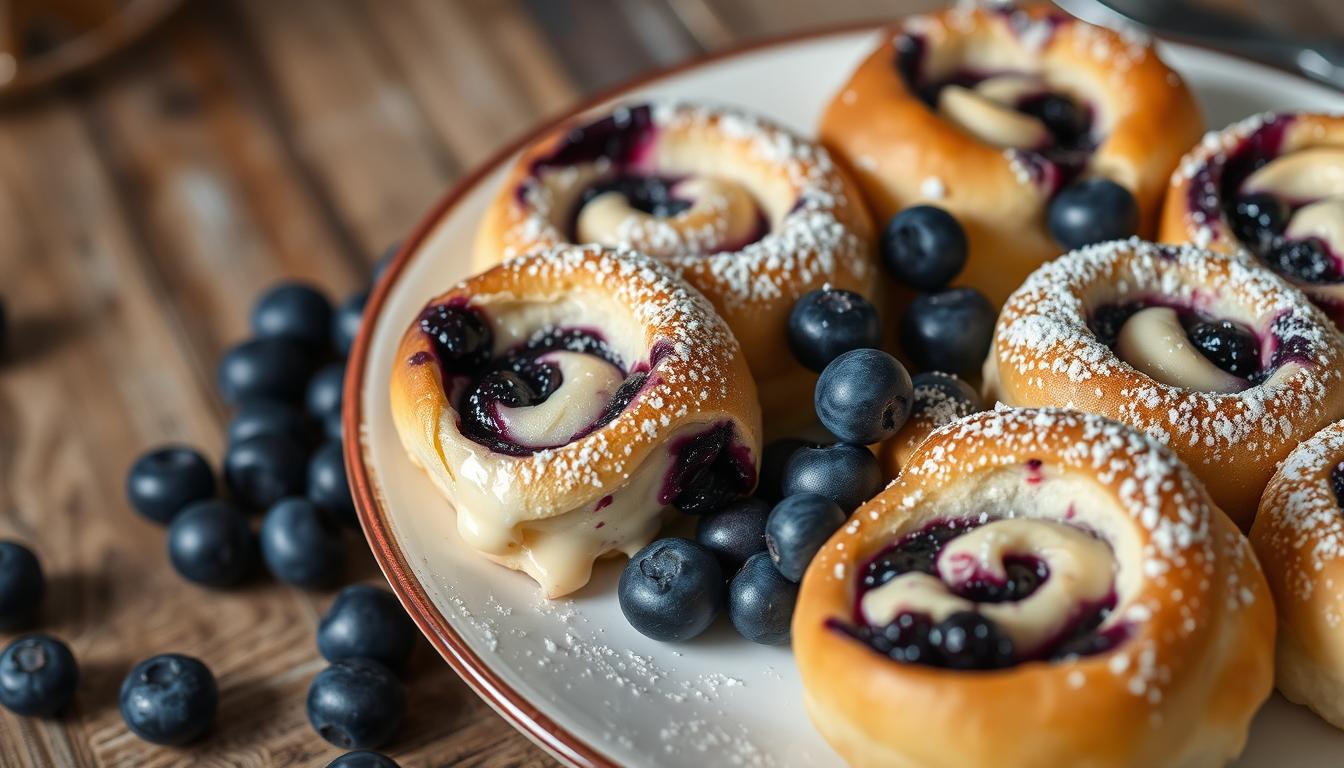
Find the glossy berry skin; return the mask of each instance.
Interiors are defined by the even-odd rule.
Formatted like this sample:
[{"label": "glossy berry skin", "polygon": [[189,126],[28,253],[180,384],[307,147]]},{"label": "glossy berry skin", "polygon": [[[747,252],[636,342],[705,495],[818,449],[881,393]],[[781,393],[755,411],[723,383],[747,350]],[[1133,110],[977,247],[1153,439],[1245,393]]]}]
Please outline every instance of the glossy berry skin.
[{"label": "glossy berry skin", "polygon": [[1260,353],[1258,341],[1249,330],[1234,322],[1225,321],[1201,322],[1191,327],[1188,334],[1196,349],[1219,368],[1232,375],[1247,379],[1251,378],[1260,370]]},{"label": "glossy berry skin", "polygon": [[342,362],[330,364],[319,369],[309,381],[305,396],[305,406],[308,413],[314,420],[320,422],[328,416],[341,411],[346,365]]},{"label": "glossy berry skin", "polygon": [[286,337],[294,339],[312,348],[325,349],[331,337],[332,309],[329,301],[324,294],[311,285],[299,282],[286,282],[274,286],[259,299],[252,310],[251,321],[253,332],[258,337]]},{"label": "glossy berry skin", "polygon": [[755,494],[770,504],[774,504],[783,498],[783,485],[785,468],[789,460],[798,449],[813,444],[799,438],[783,438],[770,443],[763,449],[760,472],[760,477]]},{"label": "glossy berry skin", "polygon": [[327,742],[344,749],[375,749],[387,742],[400,726],[406,708],[406,694],[402,685],[387,667],[370,659],[345,659],[334,663],[317,675],[310,687],[307,700],[307,714],[311,725]]},{"label": "glossy berry skin", "polygon": [[1011,666],[1015,661],[1013,646],[1010,638],[991,620],[974,611],[961,611],[952,614],[934,625],[929,634],[929,640],[936,650],[940,665],[954,669],[996,669]]},{"label": "glossy berry skin", "polygon": [[901,322],[901,342],[904,350],[920,369],[937,370],[967,376],[978,373],[989,351],[997,314],[993,305],[979,292],[970,288],[955,288],[939,293],[921,295],[911,303]]},{"label": "glossy berry skin", "polygon": [[710,626],[722,607],[724,595],[724,577],[717,558],[708,548],[686,539],[664,538],[653,542],[642,549],[629,561],[618,583],[618,598],[623,614],[632,626],[647,637],[664,642],[678,642],[688,640],[702,633]]},{"label": "glossy berry skin", "polygon": [[799,494],[818,494],[836,503],[845,513],[849,513],[876,494],[882,483],[882,472],[876,457],[865,447],[842,443],[829,446],[801,448],[791,457],[785,470],[784,491],[785,498]]},{"label": "glossy berry skin", "polygon": [[33,625],[38,618],[45,590],[45,580],[40,563],[31,550],[17,542],[0,540],[0,631],[12,631]]},{"label": "glossy berry skin", "polygon": [[309,427],[304,414],[300,409],[289,403],[272,399],[256,398],[244,401],[239,404],[228,426],[228,442],[232,445],[262,434],[283,434],[301,445],[309,439]]},{"label": "glossy berry skin", "polygon": [[934,291],[942,289],[958,275],[966,263],[968,246],[964,230],[956,219],[943,209],[926,205],[903,209],[889,221],[881,235],[880,252],[889,274],[898,281],[918,291]]},{"label": "glossy berry skin", "polygon": [[775,566],[783,577],[793,582],[799,582],[813,558],[825,543],[846,521],[847,513],[829,498],[813,493],[802,493],[787,497],[774,507],[766,523],[766,541],[769,554]]},{"label": "glossy berry skin", "polygon": [[354,752],[349,752],[338,757],[327,765],[327,768],[399,768],[398,764],[387,756],[377,752],[362,750]]},{"label": "glossy berry skin", "polygon": [[375,660],[392,670],[403,670],[414,646],[417,633],[415,626],[393,594],[384,589],[368,585],[358,584],[347,587],[341,591],[320,622],[317,634],[318,648],[323,657],[331,662],[353,658],[367,658]]},{"label": "glossy berry skin", "polygon": [[330,586],[338,581],[345,565],[345,545],[341,530],[329,514],[305,498],[295,497],[281,500],[270,509],[263,520],[259,533],[260,551],[267,568],[277,580],[303,588],[316,589]]},{"label": "glossy berry skin", "polygon": [[352,347],[361,325],[363,312],[369,296],[368,291],[362,291],[351,295],[337,307],[332,323],[332,345],[336,352],[342,356],[348,355]]},{"label": "glossy berry skin", "polygon": [[191,504],[175,518],[168,528],[167,547],[169,558],[175,570],[185,579],[209,587],[226,587],[238,584],[251,574],[256,561],[256,544],[246,518],[238,508],[228,502],[220,500],[206,500]]},{"label": "glossy berry skin", "polygon": [[1096,243],[1130,237],[1137,232],[1139,220],[1138,206],[1131,192],[1112,180],[1101,178],[1091,178],[1078,181],[1060,190],[1050,202],[1047,217],[1047,224],[1051,235],[1062,248],[1073,249]]},{"label": "glossy berry skin", "polygon": [[168,445],[153,449],[141,455],[132,465],[127,476],[126,491],[129,502],[138,513],[147,519],[160,524],[168,524],[184,507],[193,502],[213,496],[216,485],[213,470],[205,458],[193,448],[177,445]]},{"label": "glossy berry skin", "polygon": [[218,689],[214,676],[205,664],[193,657],[177,654],[163,654],[146,659],[135,666],[123,681],[119,694],[120,711],[127,726],[142,739],[160,745],[181,746],[200,738],[210,727],[215,717],[218,705]]},{"label": "glossy berry skin", "polygon": [[269,398],[296,403],[304,394],[314,359],[309,349],[291,338],[275,337],[248,340],[228,350],[220,362],[217,374],[217,384],[222,397],[228,404],[236,404],[251,398]]},{"label": "glossy berry skin", "polygon": [[302,444],[284,434],[261,434],[230,445],[225,455],[224,468],[225,481],[235,500],[248,509],[265,510],[282,498],[303,494],[305,490],[308,459],[307,453]]},{"label": "glossy berry skin", "polygon": [[32,717],[53,717],[73,698],[78,679],[78,665],[68,646],[58,639],[42,634],[31,634],[17,638],[0,652],[0,705],[18,715]]},{"label": "glossy berry skin", "polygon": [[727,600],[729,619],[742,637],[756,643],[771,645],[787,645],[791,638],[790,626],[799,588],[797,584],[784,577],[777,569],[768,553],[762,552],[750,557],[730,581]]},{"label": "glossy berry skin", "polygon": [[835,289],[819,289],[806,294],[794,304],[788,319],[788,338],[789,346],[797,360],[812,371],[820,372],[834,359],[844,352],[854,349],[879,346],[881,339],[880,319],[874,305],[858,293]]},{"label": "glossy berry skin", "polygon": [[718,512],[700,517],[696,532],[696,541],[715,553],[725,574],[733,573],[752,555],[765,551],[765,523],[771,508],[770,503],[758,498],[747,498],[733,501]]},{"label": "glossy berry skin", "polygon": [[313,502],[333,515],[335,519],[350,528],[358,528],[358,522],[351,491],[348,483],[342,448],[339,442],[328,440],[315,451],[309,462],[307,470],[307,495]]},{"label": "glossy berry skin", "polygon": [[479,368],[491,359],[493,348],[493,332],[488,322],[479,311],[469,307],[449,304],[438,304],[426,308],[421,314],[419,320],[420,329],[430,340],[441,366],[446,370],[459,371],[471,371]]},{"label": "glossy berry skin", "polygon": [[911,378],[901,363],[888,353],[875,349],[857,349],[843,354],[830,363],[821,374],[814,391],[814,407],[823,426],[841,441],[860,444],[876,443],[894,435],[905,423],[912,407],[913,393]]}]

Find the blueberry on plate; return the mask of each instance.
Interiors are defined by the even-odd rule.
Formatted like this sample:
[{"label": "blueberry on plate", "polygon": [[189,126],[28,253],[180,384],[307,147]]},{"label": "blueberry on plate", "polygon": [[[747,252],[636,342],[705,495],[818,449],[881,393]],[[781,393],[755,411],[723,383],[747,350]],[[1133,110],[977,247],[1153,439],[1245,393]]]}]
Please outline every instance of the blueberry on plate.
[{"label": "blueberry on plate", "polygon": [[807,368],[819,372],[842,353],[853,349],[879,346],[881,339],[881,324],[876,308],[864,297],[851,291],[835,289],[819,289],[806,294],[795,303],[788,318],[788,343],[795,357]]},{"label": "blueberry on plate", "polygon": [[882,482],[882,472],[877,459],[866,447],[838,442],[832,446],[816,447],[808,446],[795,451],[785,468],[784,493],[785,498],[799,494],[818,494],[834,502],[847,514],[879,492]]},{"label": "blueberry on plate", "polygon": [[318,648],[323,657],[331,662],[352,658],[367,658],[376,660],[392,670],[403,670],[415,644],[416,630],[411,620],[395,597],[389,591],[370,585],[358,584],[347,587],[340,592],[320,622],[317,633]]},{"label": "blueberry on plate", "polygon": [[770,504],[778,502],[784,495],[783,490],[784,472],[788,461],[798,449],[812,444],[805,440],[794,438],[782,438],[767,444],[762,453],[759,482],[755,494]]},{"label": "blueberry on plate", "polygon": [[332,331],[333,335],[332,342],[334,349],[342,356],[348,355],[352,347],[361,325],[363,312],[369,296],[368,291],[362,291],[351,295],[337,307],[333,320]]},{"label": "blueberry on plate", "polygon": [[843,442],[866,444],[879,442],[895,434],[905,423],[911,410],[913,395],[911,378],[901,363],[888,353],[875,349],[858,349],[844,353],[829,364],[819,378],[814,391],[814,407],[823,426]]},{"label": "blueberry on plate", "polygon": [[325,349],[331,338],[332,308],[326,296],[311,285],[300,282],[285,282],[272,287],[254,305],[251,316],[252,331],[259,337],[286,337],[295,339],[312,348]]},{"label": "blueberry on plate", "polygon": [[387,742],[400,726],[406,706],[406,695],[402,685],[387,667],[370,659],[345,659],[333,663],[313,680],[307,697],[307,714],[311,725],[327,742],[344,749],[375,749]]},{"label": "blueberry on plate", "polygon": [[345,565],[345,547],[342,531],[329,514],[304,497],[285,498],[272,507],[265,516],[259,532],[260,548],[263,559],[269,571],[277,580],[303,588],[314,589],[330,586],[339,579]]},{"label": "blueberry on plate", "polygon": [[225,587],[237,584],[250,575],[256,560],[256,543],[245,516],[233,505],[223,500],[206,500],[191,504],[180,513],[169,526],[167,536],[168,556],[175,570],[187,580],[210,587]]},{"label": "blueberry on plate", "polygon": [[10,631],[30,626],[37,620],[45,590],[45,580],[40,563],[31,550],[17,542],[0,540],[0,631]]},{"label": "blueberry on plate", "polygon": [[203,456],[193,448],[177,445],[168,445],[153,449],[141,455],[132,465],[127,475],[126,492],[132,507],[145,518],[160,524],[168,524],[187,504],[211,497],[215,491],[215,480],[212,468]]},{"label": "blueberry on plate", "polygon": [[226,352],[218,367],[217,382],[220,394],[227,403],[236,404],[250,398],[268,398],[296,402],[303,396],[313,364],[313,356],[306,347],[290,338],[276,337],[254,339],[243,342]]},{"label": "blueberry on plate", "polygon": [[955,669],[996,669],[1010,666],[1015,662],[1012,640],[991,619],[973,611],[960,611],[951,614],[934,625],[929,633],[929,641],[935,649],[941,665]]},{"label": "blueberry on plate", "polygon": [[288,402],[265,398],[254,398],[240,402],[228,426],[228,442],[232,445],[262,434],[282,434],[301,444],[309,439],[308,426],[303,411]]},{"label": "blueberry on plate", "polygon": [[787,645],[791,637],[790,627],[799,587],[780,573],[768,553],[760,552],[749,558],[730,582],[727,596],[728,615],[733,625],[743,637],[755,643],[771,645]]},{"label": "blueberry on plate", "polygon": [[133,668],[124,680],[120,689],[119,704],[122,718],[133,733],[145,740],[159,745],[181,746],[197,739],[206,732],[214,720],[218,703],[218,690],[214,676],[205,664],[193,657],[177,654],[162,654],[142,661]]},{"label": "blueberry on plate", "polygon": [[724,592],[723,573],[715,553],[696,542],[679,538],[664,538],[653,542],[637,552],[624,569],[618,585],[618,600],[624,616],[636,630],[653,639],[666,642],[686,641],[702,633],[710,626],[722,607]]},{"label": "blueberry on plate", "polygon": [[313,419],[320,422],[328,416],[341,410],[346,366],[344,361],[327,365],[318,370],[309,381],[305,398],[306,410]]},{"label": "blueberry on plate", "polygon": [[963,376],[975,374],[980,370],[990,349],[997,313],[993,305],[981,294],[972,288],[955,288],[943,292],[918,296],[910,305],[901,321],[901,342],[905,351],[920,368],[950,372]]},{"label": "blueberry on plate", "polygon": [[732,502],[717,512],[700,518],[696,530],[696,541],[715,553],[725,574],[734,572],[752,555],[765,550],[764,530],[771,504],[759,498],[746,498]]},{"label": "blueberry on plate", "polygon": [[78,665],[68,646],[60,640],[44,634],[31,634],[17,638],[0,652],[0,705],[21,716],[38,717],[53,717],[73,698],[78,678]]},{"label": "blueberry on plate", "polygon": [[264,510],[285,497],[305,494],[308,454],[301,444],[288,435],[275,433],[257,435],[229,446],[225,456],[224,467],[225,481],[235,500],[251,510]]},{"label": "blueberry on plate", "polygon": [[358,528],[358,521],[350,487],[347,478],[342,447],[338,441],[328,440],[315,451],[309,462],[307,472],[307,496],[316,504],[329,512],[340,522],[351,528]]},{"label": "blueberry on plate", "polygon": [[1103,178],[1090,178],[1078,181],[1061,189],[1050,202],[1047,216],[1048,230],[1058,244],[1067,249],[1074,249],[1096,243],[1130,237],[1137,232],[1139,220],[1138,206],[1131,192],[1116,182]]},{"label": "blueberry on plate", "polygon": [[327,768],[399,768],[398,764],[387,756],[377,752],[363,750],[345,753],[327,764]]},{"label": "blueberry on plate", "polygon": [[814,493],[802,493],[787,497],[774,507],[766,523],[766,542],[769,555],[781,575],[790,581],[799,582],[812,559],[825,543],[847,520],[846,512],[832,500]]},{"label": "blueberry on plate", "polygon": [[881,235],[880,250],[883,261],[892,277],[903,284],[920,291],[935,291],[943,288],[960,273],[966,262],[968,245],[964,230],[956,219],[943,209],[927,205],[920,205],[900,211],[888,222]]}]

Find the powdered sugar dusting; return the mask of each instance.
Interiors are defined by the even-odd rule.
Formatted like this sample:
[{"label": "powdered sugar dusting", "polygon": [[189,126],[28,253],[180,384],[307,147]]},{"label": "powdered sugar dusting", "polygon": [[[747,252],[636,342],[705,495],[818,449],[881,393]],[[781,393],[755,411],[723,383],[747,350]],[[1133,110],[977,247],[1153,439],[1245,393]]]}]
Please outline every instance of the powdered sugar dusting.
[{"label": "powdered sugar dusting", "polygon": [[[1256,547],[1267,546],[1283,556],[1284,567],[1281,577],[1291,596],[1303,601],[1311,599],[1317,589],[1331,589],[1344,599],[1344,583],[1331,583],[1321,575],[1327,567],[1344,556],[1344,516],[1331,484],[1331,472],[1344,458],[1344,422],[1336,422],[1297,447],[1282,463],[1266,492],[1255,534]],[[1332,626],[1337,625],[1341,616],[1326,616]]]}]

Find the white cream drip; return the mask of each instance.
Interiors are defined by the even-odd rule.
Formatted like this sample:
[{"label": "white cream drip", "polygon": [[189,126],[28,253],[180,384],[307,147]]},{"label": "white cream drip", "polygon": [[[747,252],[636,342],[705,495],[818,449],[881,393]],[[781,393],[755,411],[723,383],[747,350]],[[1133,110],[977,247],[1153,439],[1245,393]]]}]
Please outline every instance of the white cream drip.
[{"label": "white cream drip", "polygon": [[1117,338],[1116,352],[1121,359],[1158,382],[1186,389],[1212,393],[1236,393],[1246,388],[1245,381],[1220,369],[1199,352],[1189,338],[1175,310],[1168,307],[1148,307],[1138,311],[1124,323]]},{"label": "white cream drip", "polygon": [[561,384],[545,401],[535,405],[514,407],[499,405],[496,414],[500,424],[511,441],[532,448],[554,447],[566,444],[595,422],[623,382],[621,372],[609,362],[595,355],[569,351],[555,351],[538,356],[538,362],[554,365],[560,370]]},{"label": "white cream drip", "polygon": [[938,111],[983,142],[1004,148],[1036,149],[1048,144],[1052,138],[1043,123],[1036,118],[1018,111],[1014,106],[1020,97],[1031,90],[1039,90],[1040,82],[1019,76],[1002,76],[985,79],[973,89],[952,85],[945,86],[938,94]]}]

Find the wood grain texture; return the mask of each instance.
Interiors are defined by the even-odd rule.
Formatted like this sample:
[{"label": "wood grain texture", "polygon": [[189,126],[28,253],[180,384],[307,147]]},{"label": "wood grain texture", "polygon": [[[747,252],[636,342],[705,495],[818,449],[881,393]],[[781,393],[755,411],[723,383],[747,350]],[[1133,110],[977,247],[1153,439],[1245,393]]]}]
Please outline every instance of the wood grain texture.
[{"label": "wood grain texture", "polygon": [[[70,642],[84,670],[75,705],[58,721],[23,720],[0,711],[0,766],[322,765],[339,753],[313,733],[303,714],[307,685],[324,664],[315,650],[315,626],[332,595],[287,589],[260,578],[239,591],[211,592],[181,582],[167,565],[162,530],[136,517],[121,490],[128,463],[147,446],[170,441],[196,444],[218,461],[228,412],[214,391],[215,363],[226,348],[246,336],[250,300],[281,276],[309,279],[339,298],[365,284],[369,266],[386,245],[400,238],[448,186],[499,146],[593,90],[734,42],[853,19],[886,17],[939,4],[933,0],[289,0],[223,0],[194,3],[131,52],[56,91],[0,114],[0,288],[11,318],[10,351],[0,367],[0,536],[27,541],[39,552],[51,580],[43,628]],[[388,750],[403,766],[550,766],[553,762],[495,715],[425,645],[418,648],[408,676],[411,703],[407,722]],[[128,733],[116,709],[116,688],[135,661],[168,650],[199,656],[215,671],[221,687],[221,714],[210,736],[187,751],[152,747]],[[1300,0],[1274,19],[1290,26],[1326,19],[1344,31],[1344,14],[1332,0]],[[351,536],[352,580],[380,581],[365,544]],[[1257,13],[1262,7],[1239,0],[1221,0]]]}]

